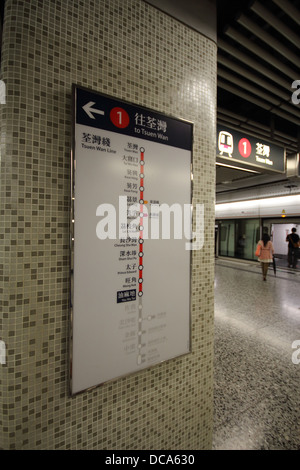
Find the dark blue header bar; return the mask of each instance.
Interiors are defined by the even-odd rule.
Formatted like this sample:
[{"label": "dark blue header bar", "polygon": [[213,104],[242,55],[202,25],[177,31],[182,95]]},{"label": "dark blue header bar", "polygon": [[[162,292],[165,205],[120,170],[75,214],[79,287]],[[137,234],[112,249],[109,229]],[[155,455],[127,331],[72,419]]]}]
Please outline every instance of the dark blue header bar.
[{"label": "dark blue header bar", "polygon": [[134,137],[152,141],[162,144],[191,151],[193,143],[193,124],[182,120],[170,117],[149,109],[131,104],[96,92],[75,86],[75,119],[76,124],[80,124],[99,129],[102,129]]},{"label": "dark blue header bar", "polygon": [[217,157],[225,159],[229,165],[231,160],[231,162],[240,162],[247,166],[252,167],[263,168],[270,171],[283,172],[285,171],[285,152],[284,148],[278,146],[259,137],[249,136],[242,131],[238,132],[232,129],[218,125],[217,128]]}]

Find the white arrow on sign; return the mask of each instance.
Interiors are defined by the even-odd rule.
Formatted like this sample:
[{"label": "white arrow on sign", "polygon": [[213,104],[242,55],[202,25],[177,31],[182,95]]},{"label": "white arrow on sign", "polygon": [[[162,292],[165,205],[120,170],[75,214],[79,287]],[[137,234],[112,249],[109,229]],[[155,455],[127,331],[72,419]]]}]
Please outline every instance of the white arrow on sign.
[{"label": "white arrow on sign", "polygon": [[96,103],[91,101],[82,107],[87,114],[91,119],[95,119],[95,118],[92,113],[94,113],[104,115],[104,111],[92,108],[92,106]]}]

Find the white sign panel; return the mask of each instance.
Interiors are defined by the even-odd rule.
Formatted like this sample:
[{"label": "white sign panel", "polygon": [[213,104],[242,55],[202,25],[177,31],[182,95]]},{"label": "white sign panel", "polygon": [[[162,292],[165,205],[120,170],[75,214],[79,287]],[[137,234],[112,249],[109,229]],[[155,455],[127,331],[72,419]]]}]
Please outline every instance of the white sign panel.
[{"label": "white sign panel", "polygon": [[190,257],[187,240],[190,236],[192,124],[142,108],[78,87],[74,87],[74,178],[73,182],[74,224],[71,342],[71,393],[75,394],[95,386],[190,352]]}]

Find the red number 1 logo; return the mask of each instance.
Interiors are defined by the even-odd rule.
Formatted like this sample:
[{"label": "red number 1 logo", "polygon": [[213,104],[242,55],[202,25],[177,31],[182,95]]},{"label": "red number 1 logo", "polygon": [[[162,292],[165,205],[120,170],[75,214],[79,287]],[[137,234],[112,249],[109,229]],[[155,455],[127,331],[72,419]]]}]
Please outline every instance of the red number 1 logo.
[{"label": "red number 1 logo", "polygon": [[248,139],[244,138],[242,138],[239,142],[238,149],[239,147],[239,153],[240,153],[242,157],[247,158],[250,156],[252,148],[251,149],[251,145]]},{"label": "red number 1 logo", "polygon": [[121,128],[126,128],[129,124],[130,120],[128,114],[123,108],[115,107],[110,112],[110,117],[111,121],[116,127]]}]

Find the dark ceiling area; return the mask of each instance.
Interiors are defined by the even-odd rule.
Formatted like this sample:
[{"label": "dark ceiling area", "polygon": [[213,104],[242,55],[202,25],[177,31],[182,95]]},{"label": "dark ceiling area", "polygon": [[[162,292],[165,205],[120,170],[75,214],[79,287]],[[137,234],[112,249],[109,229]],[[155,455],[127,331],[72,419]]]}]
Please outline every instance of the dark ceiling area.
[{"label": "dark ceiling area", "polygon": [[217,117],[218,123],[251,132],[255,135],[271,140],[281,146],[285,147],[288,155],[299,151],[300,133],[300,105],[292,104],[292,84],[296,79],[300,80],[299,54],[300,44],[300,0],[281,0],[247,1],[217,0],[218,48],[218,94]]},{"label": "dark ceiling area", "polygon": [[[291,87],[293,82],[300,79],[299,55],[300,43],[300,0],[217,0],[218,56],[217,120],[219,124],[266,140],[285,148],[287,158],[300,151],[300,105],[295,105],[292,101],[292,93],[297,91]],[[266,188],[281,185],[282,189],[292,186],[284,174],[254,174],[217,166],[216,175],[216,194],[220,195],[246,188]],[[300,187],[298,181],[293,181],[293,187]]]}]

